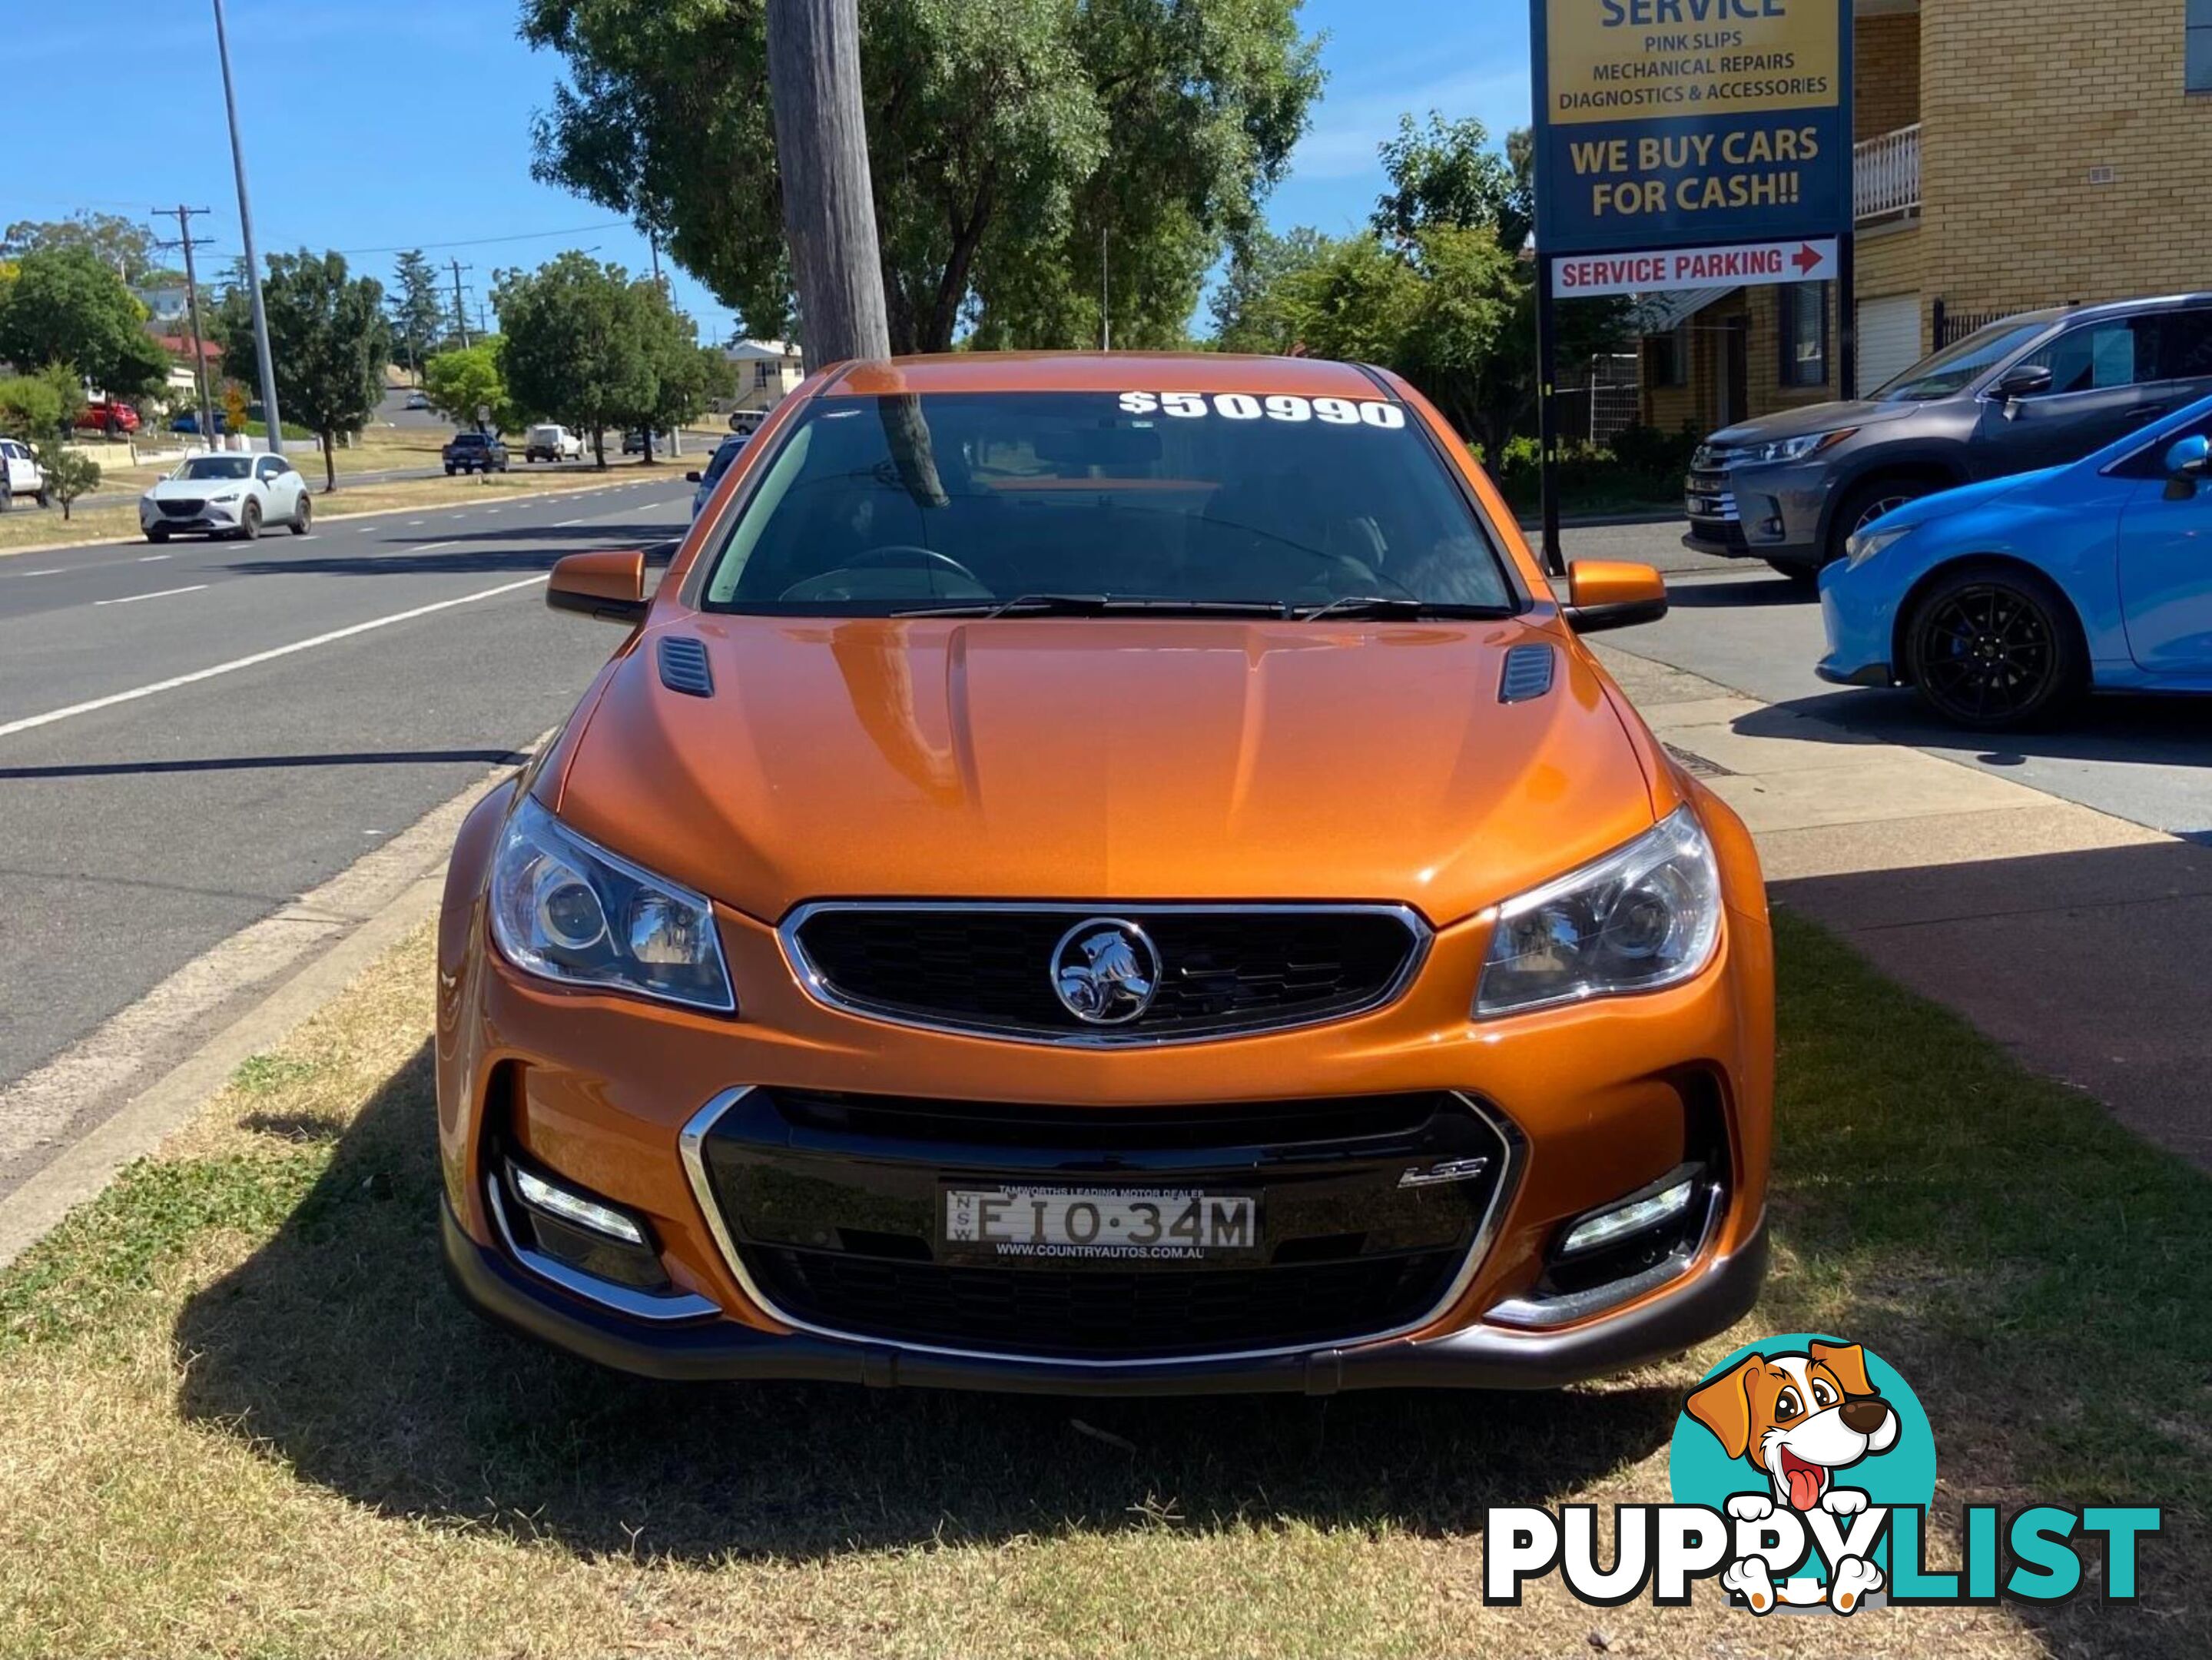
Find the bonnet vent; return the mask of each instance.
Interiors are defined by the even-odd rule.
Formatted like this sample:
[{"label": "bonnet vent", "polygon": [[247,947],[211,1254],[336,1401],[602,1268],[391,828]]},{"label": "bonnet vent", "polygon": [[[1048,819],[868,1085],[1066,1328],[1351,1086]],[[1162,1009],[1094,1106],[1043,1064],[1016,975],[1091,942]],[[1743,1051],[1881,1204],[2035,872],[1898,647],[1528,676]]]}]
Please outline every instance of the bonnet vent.
[{"label": "bonnet vent", "polygon": [[671,690],[694,696],[708,697],[714,694],[714,682],[708,654],[702,642],[688,636],[663,636],[657,643],[657,665],[661,683]]},{"label": "bonnet vent", "polygon": [[1555,653],[1548,645],[1524,645],[1510,648],[1505,656],[1498,696],[1501,702],[1510,704],[1543,697],[1551,689],[1554,677]]}]

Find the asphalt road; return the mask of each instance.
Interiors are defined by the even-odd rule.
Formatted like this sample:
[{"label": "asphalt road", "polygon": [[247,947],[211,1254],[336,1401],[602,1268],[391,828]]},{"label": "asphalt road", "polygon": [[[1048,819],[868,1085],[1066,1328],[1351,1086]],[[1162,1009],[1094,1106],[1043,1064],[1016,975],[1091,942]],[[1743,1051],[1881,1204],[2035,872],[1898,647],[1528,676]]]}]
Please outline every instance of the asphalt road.
[{"label": "asphalt road", "polygon": [[665,542],[686,524],[690,486],[667,471],[608,489],[331,522],[304,539],[279,532],[253,543],[100,545],[0,557],[0,1085],[28,1073],[212,946],[326,880],[562,720],[618,637],[614,630],[546,611],[542,576],[564,552]]},{"label": "asphalt road", "polygon": [[1638,559],[1667,571],[1674,611],[1662,623],[1604,637],[1608,645],[1705,677],[1749,696],[1890,742],[1917,747],[2145,826],[2212,843],[2212,699],[2096,697],[2069,723],[2053,731],[1996,737],[1965,733],[1926,718],[1911,692],[1837,688],[1819,680],[1813,668],[1826,649],[1819,606],[1813,597],[1756,563],[1712,559],[1680,548],[1681,523],[1571,530],[1562,537],[1567,557]]}]

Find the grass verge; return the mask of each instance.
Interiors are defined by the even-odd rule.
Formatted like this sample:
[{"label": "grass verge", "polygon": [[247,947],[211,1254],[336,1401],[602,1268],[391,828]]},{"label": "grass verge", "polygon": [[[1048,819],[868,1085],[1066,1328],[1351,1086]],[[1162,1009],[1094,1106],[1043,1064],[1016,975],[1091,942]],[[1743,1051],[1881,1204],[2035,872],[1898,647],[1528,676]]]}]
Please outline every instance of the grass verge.
[{"label": "grass verge", "polygon": [[[2212,1638],[2202,1575],[2212,1474],[2201,1264],[2212,1245],[2212,1181],[2120,1130],[2094,1103],[2022,1070],[1954,1018],[1888,983],[1823,933],[1784,915],[1777,1274],[1754,1321],[1697,1356],[1563,1395],[1083,1403],[788,1386],[678,1389],[614,1378],[480,1327],[451,1302],[435,1268],[428,933],[397,949],[277,1053],[251,1061],[195,1125],[0,1277],[0,1651],[25,1654],[531,1655],[698,1653],[1370,1656],[1741,1653],[2201,1655]],[[1490,1504],[1663,1499],[1667,1443],[1685,1386],[1728,1346],[1767,1329],[1840,1330],[1885,1353],[1915,1383],[1936,1428],[1948,1510],[1965,1501],[2148,1499],[2169,1505],[2170,1532],[2146,1552],[2139,1607],[1897,1611],[1755,1625],[1703,1595],[1692,1608],[1587,1610],[1545,1587],[1516,1610],[1482,1607],[1477,1530]]]}]

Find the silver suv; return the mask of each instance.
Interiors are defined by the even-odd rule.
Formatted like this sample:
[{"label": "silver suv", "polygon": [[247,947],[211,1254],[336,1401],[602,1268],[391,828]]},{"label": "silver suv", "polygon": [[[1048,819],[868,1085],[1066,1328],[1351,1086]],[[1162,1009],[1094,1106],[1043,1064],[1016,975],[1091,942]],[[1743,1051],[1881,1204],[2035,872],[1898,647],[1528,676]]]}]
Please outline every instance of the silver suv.
[{"label": "silver suv", "polygon": [[1686,486],[1687,547],[1708,554],[1762,559],[1784,574],[1809,582],[1858,528],[1907,502],[1960,484],[2073,462],[2212,391],[2212,293],[2024,313],[1993,324],[1942,350],[1859,402],[1831,402],[1778,413],[1718,431],[1695,453]]}]

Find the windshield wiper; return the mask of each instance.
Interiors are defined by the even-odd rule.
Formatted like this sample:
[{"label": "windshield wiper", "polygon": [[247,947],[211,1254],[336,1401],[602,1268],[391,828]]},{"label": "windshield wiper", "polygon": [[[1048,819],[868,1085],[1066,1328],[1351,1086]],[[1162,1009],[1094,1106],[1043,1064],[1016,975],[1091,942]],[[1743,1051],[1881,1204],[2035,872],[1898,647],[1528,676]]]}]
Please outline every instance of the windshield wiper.
[{"label": "windshield wiper", "polygon": [[1334,618],[1360,620],[1486,619],[1512,615],[1509,608],[1498,605],[1439,603],[1408,597],[1352,595],[1341,597],[1316,607],[1292,613],[1293,621],[1313,622]]},{"label": "windshield wiper", "polygon": [[1289,607],[1280,602],[1115,597],[1103,594],[1031,593],[1001,600],[907,608],[890,613],[894,618],[939,617],[994,619],[1007,617],[1147,615],[1208,615],[1282,618],[1291,614]]}]

